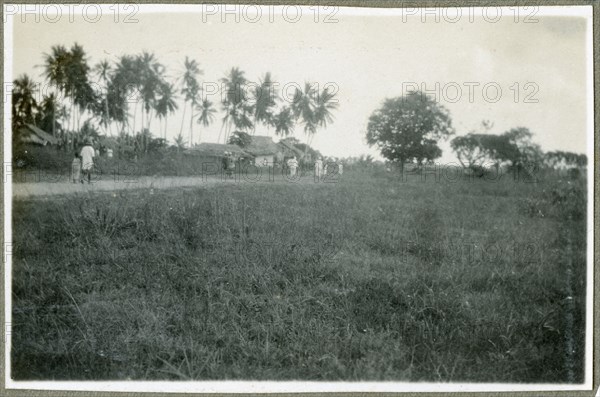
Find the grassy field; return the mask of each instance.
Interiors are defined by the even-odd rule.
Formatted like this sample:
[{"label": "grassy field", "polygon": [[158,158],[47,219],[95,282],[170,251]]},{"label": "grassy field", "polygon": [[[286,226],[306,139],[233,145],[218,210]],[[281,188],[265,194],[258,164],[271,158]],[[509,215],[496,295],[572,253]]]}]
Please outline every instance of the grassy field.
[{"label": "grassy field", "polygon": [[467,180],[456,182],[398,178],[388,173],[348,173],[337,183],[228,183],[215,188],[79,195],[53,199],[22,200],[13,202],[13,266],[12,373],[14,379],[254,379],[464,381],[511,382],[579,382],[583,380],[585,291],[585,181],[548,179],[533,185],[504,176],[501,181]]}]

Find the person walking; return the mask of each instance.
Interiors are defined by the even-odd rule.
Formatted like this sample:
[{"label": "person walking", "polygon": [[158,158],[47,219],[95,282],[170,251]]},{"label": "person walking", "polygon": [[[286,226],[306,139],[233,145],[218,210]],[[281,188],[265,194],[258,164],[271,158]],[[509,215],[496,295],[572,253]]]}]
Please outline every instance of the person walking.
[{"label": "person walking", "polygon": [[81,177],[81,169],[82,165],[81,160],[79,153],[75,152],[74,154],[74,158],[71,165],[71,177],[72,183],[83,183],[83,181]]},{"label": "person walking", "polygon": [[80,152],[81,161],[82,167],[81,167],[83,175],[82,184],[87,174],[87,180],[89,185],[91,182],[91,175],[94,164],[93,157],[94,159],[95,153],[94,148],[93,148],[91,139],[86,139],[85,143]]},{"label": "person walking", "polygon": [[315,170],[315,177],[317,181],[320,181],[322,177],[323,171],[323,162],[321,157],[318,157],[314,164]]}]

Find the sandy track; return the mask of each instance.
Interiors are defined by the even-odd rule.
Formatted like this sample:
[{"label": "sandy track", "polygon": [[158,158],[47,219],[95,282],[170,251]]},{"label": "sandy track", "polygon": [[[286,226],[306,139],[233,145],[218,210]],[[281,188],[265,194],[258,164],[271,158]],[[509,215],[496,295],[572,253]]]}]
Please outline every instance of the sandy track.
[{"label": "sandy track", "polygon": [[235,182],[215,178],[189,177],[140,177],[135,179],[123,180],[114,179],[108,180],[93,181],[91,184],[77,184],[63,181],[59,182],[39,182],[17,183],[12,183],[12,194],[14,198],[23,198],[35,196],[47,196],[64,195],[80,193],[113,191],[120,190],[131,190],[148,188],[163,189],[182,187],[207,186],[211,186],[220,183]]},{"label": "sandy track", "polygon": [[285,180],[281,175],[273,181],[269,181],[268,178],[263,178],[259,181],[254,182],[246,180],[224,179],[217,177],[199,177],[141,177],[133,179],[113,179],[94,181],[90,184],[77,184],[65,181],[53,182],[24,182],[12,183],[12,194],[13,198],[24,198],[40,196],[50,196],[67,195],[81,193],[114,191],[144,189],[162,189],[198,187],[212,187],[221,184],[248,184],[259,183],[263,184],[278,183],[314,183],[311,177],[305,177],[298,181],[294,182]]}]

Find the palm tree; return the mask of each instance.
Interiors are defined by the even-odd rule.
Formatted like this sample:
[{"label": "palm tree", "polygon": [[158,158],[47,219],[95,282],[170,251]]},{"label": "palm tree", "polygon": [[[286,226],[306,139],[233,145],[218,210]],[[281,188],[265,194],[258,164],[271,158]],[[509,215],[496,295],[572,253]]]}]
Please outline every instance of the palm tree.
[{"label": "palm tree", "polygon": [[232,68],[229,72],[221,81],[226,88],[226,95],[221,102],[222,109],[225,113],[222,123],[221,132],[225,129],[224,142],[227,142],[228,138],[233,126],[242,131],[252,128],[253,124],[250,116],[253,112],[252,106],[249,105],[245,90],[243,89],[247,82],[243,72],[238,68]]},{"label": "palm tree", "polygon": [[[151,111],[156,107],[156,96],[164,82],[164,66],[157,61],[155,55],[144,51],[142,54],[137,57],[137,65],[139,69],[139,89],[142,101],[142,129],[145,128],[150,129],[151,117]],[[144,112],[146,116],[146,123],[144,126]]]},{"label": "palm tree", "polygon": [[296,89],[291,107],[295,118],[304,124],[304,131],[307,135],[314,132],[316,130],[315,111],[315,96],[316,92],[314,87],[312,87],[310,83],[306,82],[305,85],[304,90]]},{"label": "palm tree", "polygon": [[164,82],[164,83],[160,85],[160,92],[161,96],[157,101],[155,110],[158,117],[162,119],[163,117],[165,118],[164,139],[167,139],[167,131],[168,113],[174,113],[178,106],[175,100],[176,98],[174,86],[173,84]]},{"label": "palm tree", "polygon": [[200,90],[200,86],[197,80],[197,76],[202,73],[196,61],[192,59],[190,59],[186,56],[184,63],[185,70],[182,79],[182,87],[181,92],[184,96],[184,111],[180,133],[181,134],[183,129],[183,125],[185,118],[185,104],[190,101],[190,139],[189,143],[191,146],[193,137],[193,121],[194,117],[193,112],[198,102],[198,98]]},{"label": "palm tree", "polygon": [[197,122],[203,126],[207,127],[213,122],[214,122],[216,110],[214,107],[212,102],[205,98],[197,108],[199,112]]},{"label": "palm tree", "polygon": [[304,125],[304,130],[307,140],[307,148],[311,143],[317,131],[318,127],[326,127],[328,123],[333,121],[332,111],[337,109],[338,105],[335,93],[330,92],[328,88],[325,88],[319,93],[317,89],[307,82],[303,91],[297,89],[294,96],[293,102],[291,106],[296,121],[301,121]]},{"label": "palm tree", "polygon": [[[314,120],[317,126],[325,128],[327,127],[328,123],[332,123],[334,119],[333,116],[332,111],[337,109],[339,105],[334,92],[330,92],[328,88],[324,88],[321,92],[316,99],[315,104],[316,106],[314,110]],[[316,132],[316,127],[315,132],[310,136],[310,140],[309,145],[312,144],[312,140]]]},{"label": "palm tree", "polygon": [[38,105],[34,95],[36,88],[35,84],[28,75],[23,74],[13,82],[14,86],[12,94],[12,118],[13,130],[27,123],[35,123],[36,115],[38,111]]},{"label": "palm tree", "polygon": [[294,118],[292,110],[290,107],[283,107],[273,118],[272,123],[275,128],[275,133],[280,136],[288,136],[294,133]]},{"label": "palm tree", "polygon": [[64,118],[66,115],[66,108],[58,103],[55,93],[51,93],[44,97],[39,107],[39,111],[38,115],[42,117],[38,117],[41,128],[45,130],[52,129],[54,137],[58,135],[56,129],[56,120]]},{"label": "palm tree", "polygon": [[187,142],[184,139],[183,135],[180,133],[175,137],[174,141],[175,145],[177,148],[178,152],[182,150],[186,146]]},{"label": "palm tree", "polygon": [[273,92],[273,83],[271,77],[271,75],[268,71],[260,82],[260,85],[253,90],[254,104],[253,108],[254,124],[253,132],[254,134],[256,125],[260,122],[268,128],[272,123],[273,113],[273,109],[276,105],[276,98]]},{"label": "palm tree", "polygon": [[67,90],[67,95],[71,97],[73,105],[78,111],[77,125],[79,130],[80,121],[83,114],[88,107],[96,101],[96,95],[89,82],[89,75],[90,68],[87,62],[86,54],[81,45],[76,43],[71,47],[65,71]]},{"label": "palm tree", "polygon": [[307,145],[305,148],[305,156],[308,146],[310,136],[316,134],[317,125],[317,121],[315,117],[315,99],[316,89],[307,82],[305,84],[304,90],[296,89],[291,107],[294,116],[297,122],[302,122],[304,125],[304,131],[306,138]]},{"label": "palm tree", "polygon": [[104,101],[105,107],[104,112],[102,115],[102,121],[108,133],[109,132],[111,136],[113,134],[110,130],[110,116],[108,99],[109,95],[108,88],[109,86],[111,67],[107,60],[103,60],[96,65],[94,69],[98,77],[104,82],[105,88],[105,94]]},{"label": "palm tree", "polygon": [[[237,104],[230,104],[221,106],[225,113],[221,130],[221,133],[225,125],[225,132],[224,141],[227,142],[231,133],[232,127],[236,127],[236,130],[246,131],[253,128],[253,123],[250,117],[252,113],[252,108],[248,105],[243,103]],[[220,134],[219,139],[220,141]]]},{"label": "palm tree", "polygon": [[[42,74],[46,79],[49,82],[54,85],[56,92],[61,94],[66,97],[67,89],[66,85],[67,83],[66,69],[69,61],[70,55],[69,51],[62,45],[55,45],[57,46],[52,46],[50,54],[44,54],[44,71]],[[55,136],[55,121],[53,121],[52,132]]]},{"label": "palm tree", "polygon": [[[117,63],[108,88],[109,92],[111,111],[111,115],[117,120],[122,121],[122,130],[124,130],[126,125],[129,126],[129,105],[135,100],[137,101],[138,88],[140,84],[140,80],[138,64],[136,58],[130,55],[123,55]],[[135,112],[133,115],[133,123],[132,130],[135,130]],[[134,103],[134,113],[137,107],[137,103]]]}]

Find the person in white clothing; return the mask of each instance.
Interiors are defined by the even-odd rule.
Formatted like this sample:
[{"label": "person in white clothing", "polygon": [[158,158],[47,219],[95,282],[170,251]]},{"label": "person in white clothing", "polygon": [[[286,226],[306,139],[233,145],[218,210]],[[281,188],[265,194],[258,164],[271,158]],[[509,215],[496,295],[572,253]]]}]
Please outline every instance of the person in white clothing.
[{"label": "person in white clothing", "polygon": [[297,170],[298,166],[298,162],[295,156],[292,157],[292,158],[287,161],[288,169],[289,167],[290,176],[295,177],[296,175]]},{"label": "person in white clothing", "polygon": [[91,175],[94,164],[93,159],[95,157],[95,153],[94,149],[90,140],[87,140],[85,144],[81,150],[80,154],[82,166],[82,171],[84,178],[87,174],[88,183],[91,183]]},{"label": "person in white clothing", "polygon": [[322,176],[323,170],[323,163],[321,157],[318,157],[314,164],[315,168],[315,178],[318,180],[320,180]]}]

